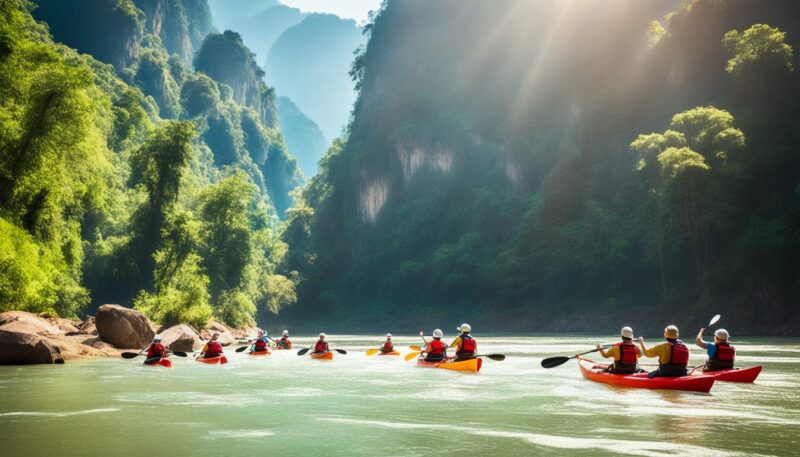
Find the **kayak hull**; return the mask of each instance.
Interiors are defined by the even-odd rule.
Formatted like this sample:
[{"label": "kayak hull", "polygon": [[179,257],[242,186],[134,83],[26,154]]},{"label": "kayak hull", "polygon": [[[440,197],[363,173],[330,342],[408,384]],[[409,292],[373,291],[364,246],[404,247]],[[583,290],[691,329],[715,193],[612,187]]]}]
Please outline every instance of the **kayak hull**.
[{"label": "kayak hull", "polygon": [[417,366],[423,368],[435,368],[446,369],[454,371],[469,372],[479,372],[482,366],[482,359],[478,358],[456,362],[427,362],[420,357],[417,361]]},{"label": "kayak hull", "polygon": [[319,353],[311,353],[311,355],[310,355],[312,359],[323,360],[332,360],[333,358],[333,351],[327,351],[329,352]]},{"label": "kayak hull", "polygon": [[252,351],[248,353],[249,356],[258,357],[263,357],[271,355],[271,352],[269,351]]},{"label": "kayak hull", "polygon": [[172,366],[171,360],[167,358],[163,358],[157,361],[148,363],[144,363],[144,365],[149,366],[159,366],[169,368],[173,367]]},{"label": "kayak hull", "polygon": [[219,357],[205,358],[197,358],[196,360],[201,363],[210,364],[225,364],[228,362],[226,357],[224,356],[217,356]]},{"label": "kayak hull", "polygon": [[598,365],[588,359],[578,358],[579,367],[584,377],[593,381],[620,387],[665,390],[671,390],[701,392],[709,393],[716,379],[712,376],[694,375],[681,377],[669,378],[660,377],[656,378],[648,378],[646,373],[630,375],[623,375],[608,373],[603,371],[607,365]]},{"label": "kayak hull", "polygon": [[401,355],[401,353],[397,351],[391,351],[393,352],[384,353],[380,352],[376,355],[383,356],[397,356]]},{"label": "kayak hull", "polygon": [[696,376],[701,375],[713,376],[718,381],[744,383],[753,383],[762,371],[763,366],[756,366],[753,367],[737,369],[723,370],[711,372],[703,372],[697,371],[693,374]]}]

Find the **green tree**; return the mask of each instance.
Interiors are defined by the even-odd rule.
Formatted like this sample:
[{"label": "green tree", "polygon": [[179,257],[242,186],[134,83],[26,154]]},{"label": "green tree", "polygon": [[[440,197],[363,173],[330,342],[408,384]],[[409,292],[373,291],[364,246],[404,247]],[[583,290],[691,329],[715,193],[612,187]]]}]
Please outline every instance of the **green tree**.
[{"label": "green tree", "polygon": [[732,30],[725,34],[723,41],[731,56],[727,63],[726,71],[735,74],[740,74],[749,68],[761,64],[773,65],[793,72],[792,58],[793,50],[791,46],[785,43],[786,33],[778,29],[765,24],[755,24],[743,32]]}]

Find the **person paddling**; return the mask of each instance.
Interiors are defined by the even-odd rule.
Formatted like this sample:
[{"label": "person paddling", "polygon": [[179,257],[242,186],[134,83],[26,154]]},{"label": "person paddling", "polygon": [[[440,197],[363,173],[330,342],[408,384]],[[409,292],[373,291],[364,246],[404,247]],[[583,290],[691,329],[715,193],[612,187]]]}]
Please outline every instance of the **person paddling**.
[{"label": "person paddling", "polygon": [[163,359],[168,357],[168,352],[165,346],[161,343],[162,339],[161,339],[160,335],[155,335],[149,347],[148,345],[146,359],[152,361],[149,363],[155,363]]},{"label": "person paddling", "polygon": [[218,341],[219,337],[219,333],[215,332],[212,336],[211,341],[207,342],[202,349],[202,358],[206,358],[205,359],[218,357],[223,355],[223,350],[221,345]]},{"label": "person paddling", "polygon": [[633,331],[631,327],[626,326],[622,328],[620,333],[622,341],[616,344],[606,351],[601,344],[597,344],[597,348],[600,355],[605,358],[613,358],[613,362],[606,371],[617,374],[631,374],[639,372],[638,360],[641,356],[640,350],[633,342]]},{"label": "person paddling", "polygon": [[254,347],[252,352],[256,353],[260,353],[269,352],[268,347],[269,341],[272,339],[268,336],[268,332],[259,329],[258,333],[258,337],[254,343]]},{"label": "person paddling", "polygon": [[668,325],[664,331],[664,335],[666,342],[655,346],[650,349],[646,348],[643,337],[639,336],[639,342],[644,355],[648,357],[658,357],[659,361],[659,366],[657,370],[653,371],[648,374],[648,378],[661,377],[678,377],[687,375],[687,366],[689,358],[689,349],[679,338],[679,329],[674,325]]},{"label": "person paddling", "polygon": [[323,354],[331,351],[330,350],[328,344],[326,340],[326,333],[320,333],[318,341],[314,344],[313,354]]},{"label": "person paddling", "polygon": [[477,349],[477,343],[474,338],[470,335],[471,327],[469,324],[465,323],[456,329],[462,333],[450,344],[450,348],[456,348],[456,356],[454,361],[458,361],[467,360],[475,358]]},{"label": "person paddling", "polygon": [[432,334],[433,340],[427,343],[425,350],[421,352],[425,354],[424,362],[437,362],[444,361],[447,357],[447,347],[446,343],[442,342],[443,334],[442,330],[438,329],[435,329]]},{"label": "person paddling", "polygon": [[389,333],[386,334],[386,339],[382,346],[380,348],[380,352],[383,354],[388,354],[393,352],[394,351],[394,347],[392,341],[392,335]]},{"label": "person paddling", "polygon": [[729,343],[729,333],[724,329],[720,329],[716,330],[713,343],[705,342],[702,338],[706,328],[701,328],[696,338],[696,345],[701,348],[706,350],[708,358],[703,368],[703,372],[710,372],[730,369],[734,369],[735,355],[735,347]]},{"label": "person paddling", "polygon": [[289,339],[289,334],[288,330],[283,330],[281,338],[276,341],[275,340],[276,346],[277,348],[282,349],[290,349],[292,348],[292,344],[290,340]]}]

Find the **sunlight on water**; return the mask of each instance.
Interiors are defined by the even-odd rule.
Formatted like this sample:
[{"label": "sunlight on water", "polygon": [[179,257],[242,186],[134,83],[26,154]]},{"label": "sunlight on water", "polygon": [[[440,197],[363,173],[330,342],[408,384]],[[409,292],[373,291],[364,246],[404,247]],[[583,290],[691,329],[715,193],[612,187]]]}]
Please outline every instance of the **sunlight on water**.
[{"label": "sunlight on water", "polygon": [[[96,456],[185,455],[300,455],[363,456],[386,455],[409,456],[473,454],[480,455],[729,455],[796,455],[795,431],[800,427],[800,381],[800,345],[797,340],[755,339],[738,342],[742,364],[764,363],[765,369],[754,385],[717,383],[710,394],[616,389],[583,379],[573,361],[548,371],[538,365],[545,357],[583,352],[609,338],[575,337],[477,337],[482,352],[507,354],[506,362],[485,361],[480,375],[419,368],[399,357],[367,357],[364,352],[378,343],[381,337],[332,336],[330,340],[350,353],[336,356],[333,361],[318,361],[296,356],[294,351],[278,351],[266,358],[252,358],[229,350],[229,365],[211,366],[176,357],[173,369],[153,368],[120,359],[74,361],[62,366],[0,367],[0,426],[5,432],[0,440],[4,455],[64,455],[81,436],[80,455]],[[418,339],[395,338],[398,345],[419,344]],[[699,350],[693,352],[692,364],[702,362]],[[673,431],[670,440],[662,440],[668,430]],[[312,342],[301,338],[298,347]]]}]

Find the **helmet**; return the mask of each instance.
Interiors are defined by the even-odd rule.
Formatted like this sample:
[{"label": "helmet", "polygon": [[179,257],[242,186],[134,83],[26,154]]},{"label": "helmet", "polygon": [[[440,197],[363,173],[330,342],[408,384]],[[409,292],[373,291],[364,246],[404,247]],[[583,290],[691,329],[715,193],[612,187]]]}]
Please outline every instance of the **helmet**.
[{"label": "helmet", "polygon": [[621,329],[621,336],[625,338],[633,339],[634,334],[632,328],[628,326],[626,326]]},{"label": "helmet", "polygon": [[727,341],[729,337],[729,334],[727,330],[723,329],[719,329],[715,331],[715,337],[718,339],[722,341]]},{"label": "helmet", "polygon": [[325,338],[326,336],[326,334],[324,333],[320,333],[319,336],[319,338]]},{"label": "helmet", "polygon": [[471,327],[469,324],[465,323],[464,323],[459,327],[458,326],[457,330],[464,333],[468,333],[471,331]]},{"label": "helmet", "polygon": [[289,333],[288,330],[283,330],[282,335],[284,335],[288,336]]},{"label": "helmet", "polygon": [[433,338],[441,338],[443,337],[443,333],[441,329],[435,329],[432,334]]},{"label": "helmet", "polygon": [[153,339],[153,342],[160,342],[162,339],[160,335],[155,335]]},{"label": "helmet", "polygon": [[673,325],[670,325],[665,328],[664,332],[666,337],[671,339],[678,338],[679,336],[679,331],[677,326]]},{"label": "helmet", "polygon": [[266,333],[262,330],[258,330],[258,334],[261,335],[265,334]]},{"label": "helmet", "polygon": [[387,338],[391,338],[392,336],[392,334],[391,333],[387,333],[386,336]]}]

